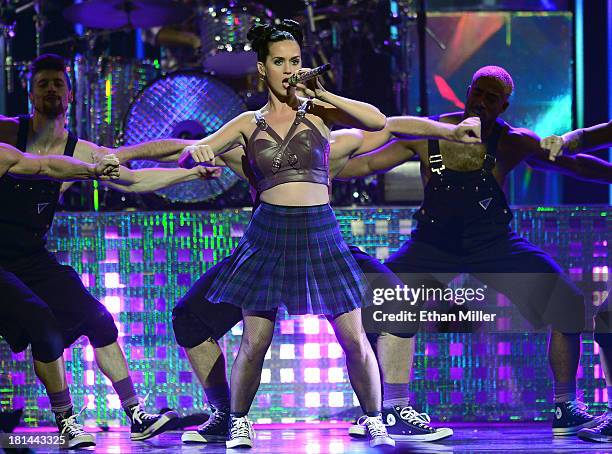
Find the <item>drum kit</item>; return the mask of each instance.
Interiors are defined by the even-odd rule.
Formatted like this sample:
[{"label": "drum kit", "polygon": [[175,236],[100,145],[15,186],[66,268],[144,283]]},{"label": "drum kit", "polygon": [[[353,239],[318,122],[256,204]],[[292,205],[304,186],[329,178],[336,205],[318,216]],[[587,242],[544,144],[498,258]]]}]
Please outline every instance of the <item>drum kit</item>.
[{"label": "drum kit", "polygon": [[[53,46],[79,42],[85,50],[72,57],[71,66],[75,103],[71,108],[70,120],[79,137],[107,146],[126,145],[162,137],[200,138],[213,132],[240,112],[261,106],[266,100],[265,88],[256,73],[256,56],[247,38],[247,31],[258,21],[274,22],[274,14],[257,2],[234,0],[86,0],[63,9],[63,17],[70,22],[80,25],[86,32],[53,42],[42,42],[44,0],[35,0],[21,5],[22,0],[0,0],[0,17],[2,12],[1,5],[12,4],[17,15],[28,8],[35,8],[37,56]],[[161,61],[99,55],[97,41],[114,33],[161,27],[169,27],[180,30],[189,21],[195,25],[195,33],[201,44],[197,52],[199,68],[177,68],[175,72],[165,73]],[[373,2],[353,1],[350,8],[337,6],[317,8],[313,1],[304,0],[304,14],[297,18],[305,24],[305,65],[316,66],[331,61],[335,64],[340,51],[338,40],[331,47],[321,43],[336,33],[332,28],[342,21],[353,21],[360,16],[359,5]],[[211,200],[237,181],[233,174],[226,172],[216,182],[196,182],[160,192],[162,196],[174,202],[194,202]],[[14,63],[11,58],[14,28],[4,14],[0,21],[0,27],[4,32],[5,70],[10,79],[24,80],[28,62]],[[332,73],[326,82],[339,87],[340,79]],[[9,92],[14,88],[7,82]],[[148,166],[160,164],[144,163]]]}]

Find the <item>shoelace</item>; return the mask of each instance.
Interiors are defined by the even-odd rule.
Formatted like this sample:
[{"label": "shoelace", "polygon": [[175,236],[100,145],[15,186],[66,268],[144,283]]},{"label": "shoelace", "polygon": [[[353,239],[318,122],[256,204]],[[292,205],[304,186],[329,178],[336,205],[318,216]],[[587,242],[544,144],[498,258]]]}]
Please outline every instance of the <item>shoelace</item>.
[{"label": "shoelace", "polygon": [[588,409],[588,406],[584,403],[578,400],[576,400],[568,402],[568,410],[574,415],[586,416],[590,416],[586,410]]},{"label": "shoelace", "polygon": [[145,397],[140,401],[134,409],[132,413],[132,421],[136,421],[138,424],[142,424],[142,420],[152,420],[157,418],[157,415],[148,414],[142,408],[146,402],[149,396],[151,391],[149,391]]},{"label": "shoelace", "polygon": [[228,414],[224,412],[219,410],[215,410],[212,414],[210,419],[203,424],[198,427],[198,430],[203,430],[204,428],[218,426],[216,425],[223,424],[228,424],[224,421]]},{"label": "shoelace", "polygon": [[412,424],[422,428],[431,430],[433,428],[428,424],[432,421],[427,413],[418,413],[415,409],[410,406],[408,406],[400,409],[399,413],[401,418]]},{"label": "shoelace", "polygon": [[247,417],[243,417],[239,418],[232,419],[231,430],[231,438],[245,437],[250,438],[251,434],[250,425]]},{"label": "shoelace", "polygon": [[86,404],[78,413],[70,416],[62,420],[62,427],[61,434],[68,432],[70,435],[75,436],[80,434],[85,433],[82,425],[76,422],[76,418],[78,418],[82,412],[86,409]]},{"label": "shoelace", "polygon": [[383,437],[387,437],[388,435],[386,428],[382,420],[381,416],[371,417],[366,417],[364,423],[368,428],[368,430],[372,438]]},{"label": "shoelace", "polygon": [[612,426],[612,416],[609,412],[605,414],[600,416],[602,418],[600,423],[594,428],[591,430],[602,430],[610,426]]}]

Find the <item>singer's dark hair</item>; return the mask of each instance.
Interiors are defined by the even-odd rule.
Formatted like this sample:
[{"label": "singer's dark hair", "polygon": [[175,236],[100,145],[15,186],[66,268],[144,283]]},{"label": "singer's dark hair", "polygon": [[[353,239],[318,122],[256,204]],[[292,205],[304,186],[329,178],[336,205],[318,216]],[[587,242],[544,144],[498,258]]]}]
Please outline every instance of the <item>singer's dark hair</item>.
[{"label": "singer's dark hair", "polygon": [[269,43],[278,42],[286,40],[292,40],[297,42],[300,47],[302,46],[303,36],[300,24],[293,20],[287,19],[283,19],[279,24],[256,24],[252,26],[247,35],[253,49],[257,54],[258,61],[264,62],[269,53]]},{"label": "singer's dark hair", "polygon": [[36,58],[30,65],[30,89],[32,89],[32,82],[36,74],[45,70],[63,71],[65,77],[67,86],[70,91],[72,88],[71,81],[66,68],[67,67],[65,59],[61,56],[56,54],[43,54]]}]

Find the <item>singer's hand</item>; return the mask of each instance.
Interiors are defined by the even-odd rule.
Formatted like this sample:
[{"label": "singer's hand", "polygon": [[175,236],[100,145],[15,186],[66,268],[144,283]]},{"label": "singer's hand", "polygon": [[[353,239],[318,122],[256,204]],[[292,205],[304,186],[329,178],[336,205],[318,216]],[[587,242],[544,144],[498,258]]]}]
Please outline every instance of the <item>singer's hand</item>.
[{"label": "singer's hand", "polygon": [[[299,83],[295,85],[296,90],[303,93],[305,97],[314,98],[318,98],[325,90],[318,77],[313,78],[308,80],[303,83]],[[298,74],[304,73],[311,70],[311,68],[302,68],[296,72]]]},{"label": "singer's hand", "polygon": [[179,166],[185,168],[191,168],[201,163],[205,162],[211,165],[214,165],[215,157],[214,153],[209,145],[204,144],[202,145],[191,145],[184,148],[178,160]]},{"label": "singer's hand", "polygon": [[481,121],[479,117],[469,117],[454,127],[451,140],[458,142],[471,144],[476,143],[481,143]]}]

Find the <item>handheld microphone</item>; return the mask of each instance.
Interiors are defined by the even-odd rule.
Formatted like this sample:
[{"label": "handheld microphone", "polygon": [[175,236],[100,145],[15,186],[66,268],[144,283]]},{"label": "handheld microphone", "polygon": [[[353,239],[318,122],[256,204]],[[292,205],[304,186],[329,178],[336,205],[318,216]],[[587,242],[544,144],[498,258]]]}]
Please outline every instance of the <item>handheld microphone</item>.
[{"label": "handheld microphone", "polygon": [[326,72],[332,68],[330,62],[308,71],[298,74],[297,73],[288,78],[288,85],[295,86],[299,83],[304,82],[320,75]]}]

